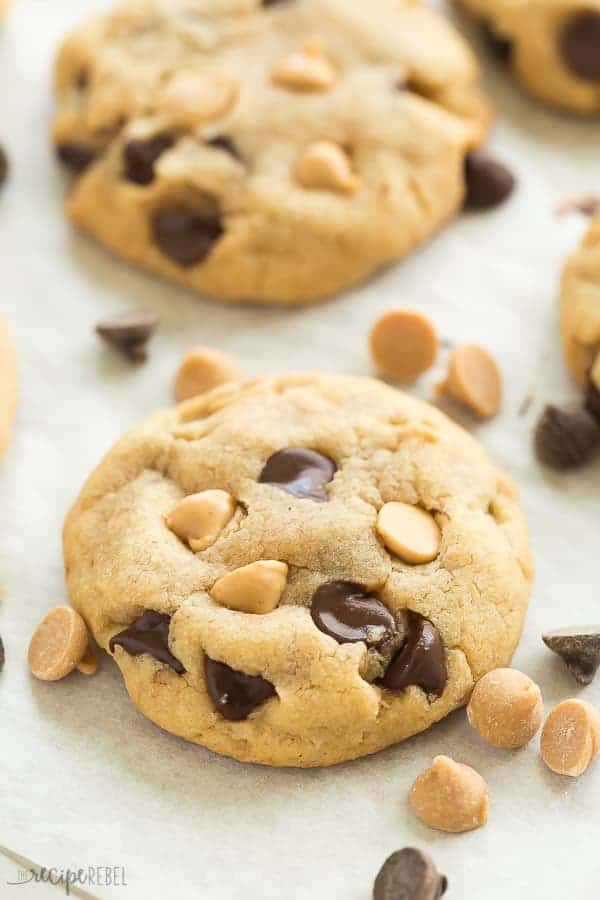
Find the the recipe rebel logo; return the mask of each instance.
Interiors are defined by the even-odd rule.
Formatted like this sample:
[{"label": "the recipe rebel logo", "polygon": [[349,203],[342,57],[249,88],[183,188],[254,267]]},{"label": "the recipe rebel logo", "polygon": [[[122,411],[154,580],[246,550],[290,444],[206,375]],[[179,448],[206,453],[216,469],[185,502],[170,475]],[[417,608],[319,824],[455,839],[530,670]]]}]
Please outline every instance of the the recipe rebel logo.
[{"label": "the recipe rebel logo", "polygon": [[41,867],[41,868],[20,869],[18,872],[17,881],[8,881],[6,885],[15,886],[36,883],[47,883],[64,888],[66,896],[71,896],[72,888],[115,887],[128,887],[125,867],[119,866],[88,866],[71,869]]}]

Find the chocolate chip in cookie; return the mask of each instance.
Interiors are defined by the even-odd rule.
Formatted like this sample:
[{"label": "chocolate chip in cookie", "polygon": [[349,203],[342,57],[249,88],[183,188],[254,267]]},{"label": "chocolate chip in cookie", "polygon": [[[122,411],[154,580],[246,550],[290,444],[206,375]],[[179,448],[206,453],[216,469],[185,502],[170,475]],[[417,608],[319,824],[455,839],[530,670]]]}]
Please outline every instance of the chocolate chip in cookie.
[{"label": "chocolate chip in cookie", "polygon": [[433,861],[427,853],[415,848],[405,848],[394,853],[387,859],[376,878],[373,893],[373,900],[440,900],[447,890],[448,882],[446,877],[439,874]]},{"label": "chocolate chip in cookie", "polygon": [[124,177],[129,181],[139,185],[146,186],[153,182],[155,176],[154,165],[161,155],[173,146],[173,138],[165,133],[146,139],[132,139],[125,146],[123,151],[124,171]]},{"label": "chocolate chip in cookie", "polygon": [[465,208],[473,210],[482,210],[491,208],[500,204],[510,196],[516,184],[516,180],[509,168],[481,149],[468,153],[465,159],[465,177],[466,187]]},{"label": "chocolate chip in cookie", "polygon": [[595,378],[590,374],[587,379],[585,390],[584,404],[587,412],[600,424],[600,389],[597,384]]},{"label": "chocolate chip in cookie", "polygon": [[341,644],[363,642],[372,647],[379,647],[392,641],[398,636],[398,627],[392,612],[378,599],[361,585],[349,582],[335,581],[321,585],[313,595],[311,606],[311,616],[317,628]]},{"label": "chocolate chip in cookie", "polygon": [[401,690],[412,685],[416,685],[426,692],[430,698],[437,698],[442,695],[446,685],[448,676],[444,648],[439,632],[431,622],[416,613],[410,613],[408,621],[409,627],[408,637],[403,647],[392,661],[383,679],[384,686],[392,690]]},{"label": "chocolate chip in cookie", "polygon": [[513,47],[513,42],[509,39],[501,36],[489,22],[483,21],[481,27],[486,43],[496,58],[501,62],[508,63],[512,55]]},{"label": "chocolate chip in cookie", "polygon": [[159,210],[153,218],[152,227],[155,242],[162,252],[177,265],[186,268],[202,263],[225,232],[219,215],[209,216],[180,208]]},{"label": "chocolate chip in cookie", "polygon": [[588,626],[570,627],[545,633],[542,638],[546,646],[561,657],[574,677],[580,684],[587,685],[592,682],[600,666],[600,625],[592,625]]},{"label": "chocolate chip in cookie", "polygon": [[157,316],[151,313],[141,312],[131,313],[114,319],[101,322],[96,326],[96,332],[107,344],[122,352],[130,359],[135,362],[144,362],[147,357],[147,345],[159,321]]},{"label": "chocolate chip in cookie", "polygon": [[290,447],[277,452],[268,459],[258,479],[259,483],[271,484],[301,499],[310,499],[320,502],[326,502],[328,498],[325,488],[327,484],[331,482],[337,470],[335,463],[328,457],[315,451],[304,448]]},{"label": "chocolate chip in cookie", "polygon": [[225,718],[231,721],[240,721],[246,719],[254,710],[276,694],[274,685],[260,676],[252,676],[236,670],[221,662],[216,661],[205,655],[204,666],[207,690],[214,704],[216,710]]},{"label": "chocolate chip in cookie", "polygon": [[235,142],[229,137],[223,135],[219,135],[206,141],[207,146],[227,153],[235,159],[240,162],[242,161],[242,156]]},{"label": "chocolate chip in cookie", "polygon": [[60,162],[75,174],[80,174],[94,161],[97,155],[96,151],[88,147],[73,143],[62,143],[57,148],[57,155]]},{"label": "chocolate chip in cookie", "polygon": [[539,460],[546,465],[559,470],[565,470],[578,467],[589,461],[600,445],[600,426],[585,408],[577,406],[560,407],[555,405],[547,405],[537,425],[534,438],[536,452]]},{"label": "chocolate chip in cookie", "polygon": [[561,37],[560,49],[564,62],[573,74],[582,79],[595,82],[600,82],[600,12],[592,10],[585,10],[576,13],[568,20]]},{"label": "chocolate chip in cookie", "polygon": [[158,661],[166,664],[179,674],[183,674],[185,670],[181,662],[170,653],[168,642],[171,617],[152,610],[148,610],[128,628],[113,636],[110,640],[109,645],[110,651],[114,654],[115,646],[121,646],[129,655],[136,656],[148,654],[154,657]]}]

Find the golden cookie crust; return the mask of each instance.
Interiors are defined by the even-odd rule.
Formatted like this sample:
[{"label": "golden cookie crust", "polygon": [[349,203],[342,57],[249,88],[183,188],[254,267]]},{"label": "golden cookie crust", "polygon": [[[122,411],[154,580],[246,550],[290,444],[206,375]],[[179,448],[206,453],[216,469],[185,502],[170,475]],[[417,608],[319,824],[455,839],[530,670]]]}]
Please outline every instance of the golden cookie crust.
[{"label": "golden cookie crust", "polygon": [[568,260],[563,273],[560,307],[561,321],[561,331],[565,360],[569,369],[578,381],[585,383],[588,374],[600,352],[600,214],[594,218],[579,248]]},{"label": "golden cookie crust", "polygon": [[0,453],[5,449],[11,435],[18,398],[18,379],[17,358],[13,343],[4,319],[0,314]]},{"label": "golden cookie crust", "polygon": [[[527,530],[513,484],[491,464],[481,446],[439,411],[372,379],[307,374],[265,379],[219,389],[155,416],[120,441],[88,481],[67,518],[64,535],[66,573],[71,599],[102,647],[148,609],[170,615],[169,648],[186,670],[181,676],[149,655],[131,656],[117,644],[114,655],[133,701],[146,716],[170,732],[236,759],[278,766],[308,767],[334,764],[368,754],[422,731],[467,701],[475,681],[488,670],[508,664],[519,640],[531,586],[532,566]],[[367,644],[340,644],[315,626],[309,609],[314,590],[332,580],[356,581],[372,591],[399,617],[411,610],[429,619],[442,636],[449,675],[443,694],[432,702],[418,686],[391,692],[370,677]],[[376,531],[377,513],[384,503],[394,500],[418,504],[435,514],[442,535],[440,555],[432,563],[411,566],[390,555]],[[224,608],[208,596],[218,578],[260,559],[280,560],[290,567],[280,606],[268,614],[255,615]],[[288,446],[307,446],[331,457],[339,468],[327,488],[328,502],[316,503],[257,480],[267,457]],[[183,496],[209,489],[227,490],[237,501],[238,509],[213,546],[195,554],[165,525],[165,517]],[[215,711],[204,682],[204,654],[238,671],[267,678],[277,693],[243,721],[229,722]]]},{"label": "golden cookie crust", "polygon": [[[492,116],[480,89],[478,64],[467,45],[439,15],[414,0],[376,0],[366,5],[347,0],[291,0],[263,6],[260,0],[128,0],[109,14],[86,25],[68,39],[59,53],[56,71],[57,114],[53,134],[56,147],[86,147],[100,154],[75,181],[66,205],[71,220],[122,257],[192,289],[226,300],[289,304],[310,302],[337,293],[411,251],[458,213],[464,194],[463,162],[466,152],[483,141]],[[183,267],[168,257],[154,241],[152,222],[157,211],[182,204],[218,220],[224,231],[203,261]],[[163,97],[176,75],[191,71],[227,79],[233,87],[232,101],[210,120],[180,123]],[[347,152],[358,187],[350,192],[302,187],[297,178],[299,160],[310,146],[327,140]],[[273,79],[273,72],[289,55],[316,44],[334,68],[335,80],[330,88],[306,91],[289,88]],[[123,177],[124,148],[133,140],[145,140],[166,133],[174,143],[157,158],[152,183],[137,185]],[[209,142],[224,137],[235,145],[235,155]]]}]

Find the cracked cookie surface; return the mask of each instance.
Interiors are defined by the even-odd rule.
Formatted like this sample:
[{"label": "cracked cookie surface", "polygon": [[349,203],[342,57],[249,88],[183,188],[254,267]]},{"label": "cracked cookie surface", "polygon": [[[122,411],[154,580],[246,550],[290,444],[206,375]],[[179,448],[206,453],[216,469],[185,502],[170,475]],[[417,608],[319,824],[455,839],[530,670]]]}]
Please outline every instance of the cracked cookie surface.
[{"label": "cracked cookie surface", "polygon": [[565,359],[568,367],[577,380],[584,383],[600,354],[600,214],[593,221],[579,248],[568,260],[563,275],[561,297],[561,329]]},{"label": "cracked cookie surface", "polygon": [[56,76],[58,107],[53,136],[59,156],[77,175],[66,202],[71,219],[122,257],[195,290],[224,299],[289,304],[307,302],[335,294],[411,251],[455,215],[464,199],[464,156],[485,138],[491,113],[480,91],[478,66],[466,43],[435,13],[413,0],[374,0],[366,6],[347,0],[129,0],[67,39],[59,54]]},{"label": "cracked cookie surface", "polygon": [[18,378],[17,359],[15,349],[5,321],[0,314],[0,453],[4,450],[9,440],[13,425],[18,396]]},{"label": "cracked cookie surface", "polygon": [[588,115],[597,115],[600,111],[600,0],[543,0],[533,3],[528,0],[457,0],[458,7],[466,10],[482,24],[494,47],[528,91],[546,103]]},{"label": "cracked cookie surface", "polygon": [[[436,409],[371,379],[318,375],[288,375],[219,389],[155,416],[116,445],[88,481],[68,517],[64,537],[66,572],[71,598],[101,646],[112,651],[133,701],[145,715],[170,732],[240,760],[303,767],[333,764],[371,753],[427,728],[467,701],[475,680],[489,670],[508,663],[520,637],[532,576],[528,536],[513,484],[492,465],[480,445]],[[432,524],[414,527],[415,516]]]}]

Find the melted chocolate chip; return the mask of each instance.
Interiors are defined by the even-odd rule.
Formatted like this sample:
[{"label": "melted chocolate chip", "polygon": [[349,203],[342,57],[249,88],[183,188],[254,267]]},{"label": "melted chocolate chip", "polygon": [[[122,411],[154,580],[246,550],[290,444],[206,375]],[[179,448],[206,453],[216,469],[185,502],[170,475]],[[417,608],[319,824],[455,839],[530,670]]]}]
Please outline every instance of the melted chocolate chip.
[{"label": "melted chocolate chip", "polygon": [[155,242],[162,252],[174,262],[183,267],[190,267],[203,261],[210,253],[214,245],[224,233],[220,219],[216,217],[206,217],[192,211],[183,209],[169,209],[157,212],[153,218],[152,227]]},{"label": "melted chocolate chip", "polygon": [[274,485],[291,494],[302,499],[310,499],[320,502],[326,502],[328,498],[324,487],[332,480],[337,470],[335,463],[329,458],[315,451],[304,448],[291,447],[278,451],[268,459],[258,479],[259,483]]},{"label": "melted chocolate chip", "polygon": [[58,146],[56,151],[58,158],[62,164],[76,174],[83,172],[95,159],[97,155],[96,151],[84,146],[73,143],[65,143]]},{"label": "melted chocolate chip", "polygon": [[466,185],[465,208],[481,210],[495,207],[508,198],[515,186],[515,178],[509,169],[503,164],[497,161],[483,151],[477,150],[466,155],[464,171]]},{"label": "melted chocolate chip", "polygon": [[561,53],[564,61],[573,74],[587,81],[600,82],[600,13],[592,10],[586,10],[578,13],[571,17],[563,31],[560,44]]},{"label": "melted chocolate chip", "polygon": [[0,146],[0,187],[2,187],[6,181],[8,176],[9,169],[9,165],[8,158],[5,151]]},{"label": "melted chocolate chip", "polygon": [[589,461],[594,453],[600,445],[600,427],[594,418],[584,408],[576,406],[568,407],[560,407],[553,405],[547,405],[536,427],[534,438],[536,453],[539,460],[546,465],[559,470],[564,470],[578,467]]},{"label": "melted chocolate chip", "polygon": [[158,135],[146,140],[135,139],[130,141],[125,145],[123,153],[124,165],[124,175],[127,180],[143,186],[149,185],[155,178],[154,165],[161,155],[173,146],[173,139],[167,135]]},{"label": "melted chocolate chip", "polygon": [[130,655],[135,656],[149,654],[159,661],[173,668],[179,675],[186,671],[181,663],[170,653],[168,644],[169,629],[171,618],[167,615],[150,610],[145,613],[128,628],[111,638],[109,644],[110,651],[114,653],[115,646],[119,645]]},{"label": "melted chocolate chip", "polygon": [[600,391],[592,379],[588,376],[585,392],[585,408],[590,415],[600,424]]},{"label": "melted chocolate chip", "polygon": [[429,855],[424,852],[414,848],[405,848],[391,855],[384,864],[377,877],[374,885],[373,900],[439,900],[447,890],[448,882],[445,876],[439,874]]},{"label": "melted chocolate chip", "polygon": [[408,637],[403,647],[392,661],[383,679],[384,686],[392,690],[401,690],[412,685],[420,686],[431,698],[437,698],[443,693],[447,680],[447,668],[443,644],[439,632],[431,622],[418,614],[410,613],[408,621],[409,629]]},{"label": "melted chocolate chip", "polygon": [[219,149],[227,153],[240,162],[242,159],[241,155],[235,143],[231,139],[226,136],[218,136],[207,141],[207,145],[215,149]]},{"label": "melted chocolate chip", "polygon": [[214,660],[205,655],[204,664],[207,689],[217,712],[230,721],[240,721],[245,719],[259,706],[276,694],[273,684],[259,676],[251,676],[233,669],[225,664]]},{"label": "melted chocolate chip", "polygon": [[321,585],[313,595],[311,606],[311,615],[316,627],[340,643],[354,643],[363,641],[371,646],[379,647],[393,639],[397,633],[396,621],[390,610],[372,594],[366,592],[363,586],[350,582],[336,581]]},{"label": "melted chocolate chip", "polygon": [[498,60],[504,63],[508,63],[511,57],[513,48],[513,44],[511,40],[500,36],[496,30],[487,22],[483,22],[481,27],[487,44],[490,49]]}]

